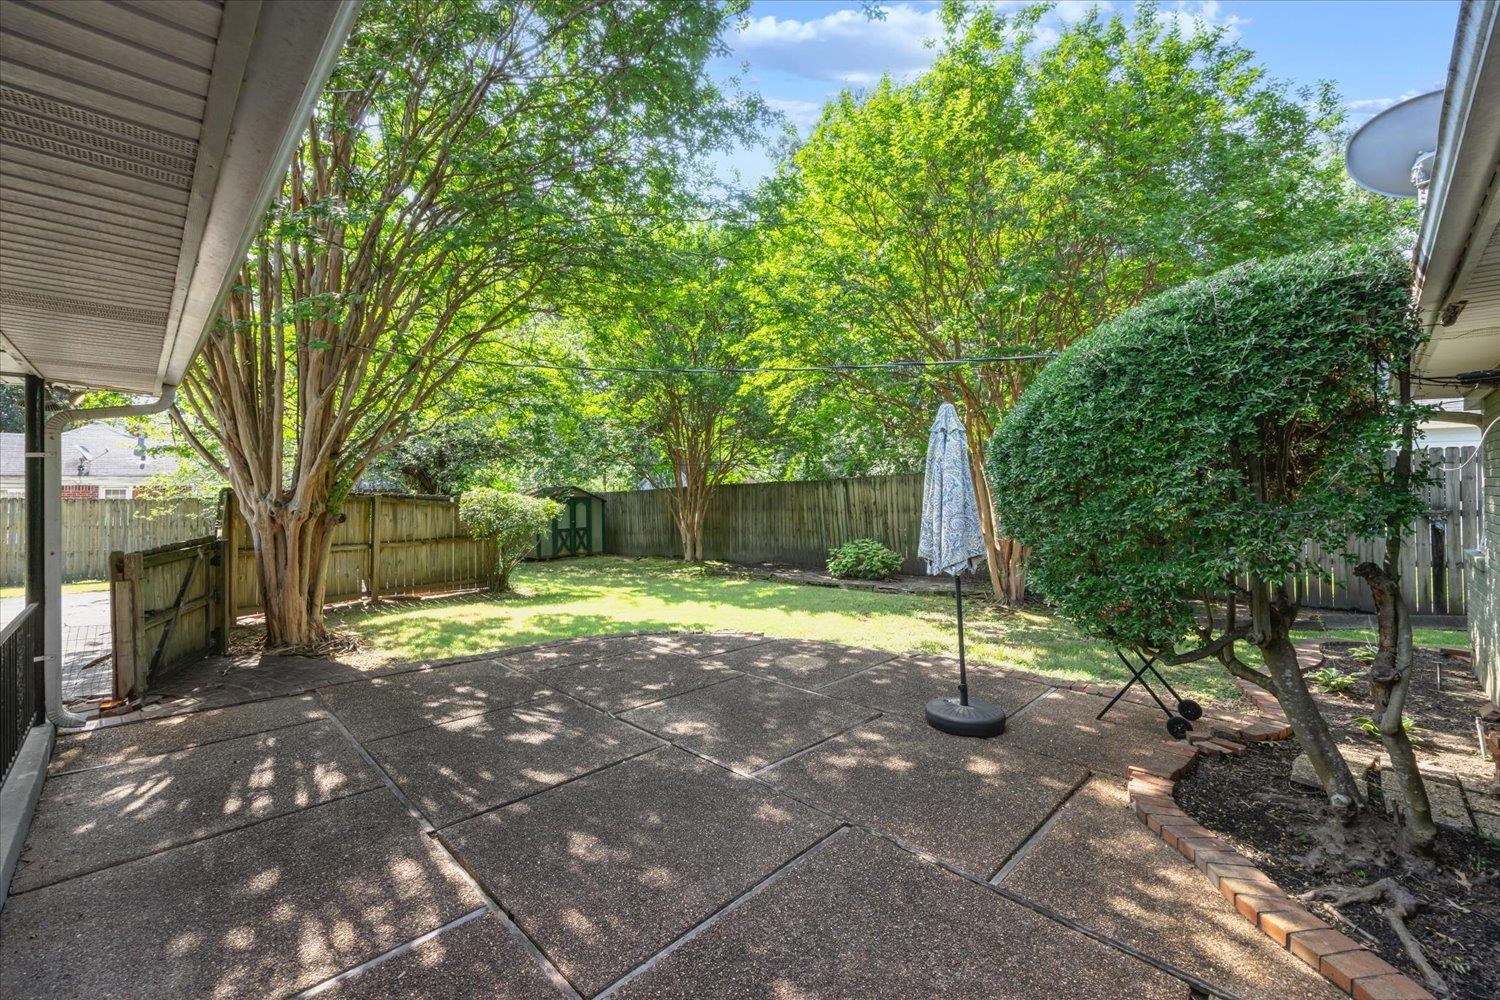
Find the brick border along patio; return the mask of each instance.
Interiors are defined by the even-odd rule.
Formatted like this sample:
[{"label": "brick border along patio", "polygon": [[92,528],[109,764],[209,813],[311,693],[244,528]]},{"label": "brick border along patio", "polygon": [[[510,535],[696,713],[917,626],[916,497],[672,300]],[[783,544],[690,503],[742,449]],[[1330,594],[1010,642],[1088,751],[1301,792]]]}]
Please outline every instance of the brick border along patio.
[{"label": "brick border along patio", "polygon": [[[1290,724],[1273,696],[1249,682],[1237,682],[1259,715],[1252,720],[1205,717],[1210,737],[1189,736],[1186,742],[1166,740],[1144,760],[1129,769],[1128,793],[1131,810],[1144,825],[1196,866],[1245,919],[1344,992],[1360,1000],[1433,1000],[1432,993],[1358,942],[1329,926],[1225,841],[1181,809],[1174,797],[1175,784],[1204,755],[1243,755],[1247,750],[1233,739],[1249,742],[1285,740],[1293,735]],[[1299,645],[1299,658],[1313,649]]]}]

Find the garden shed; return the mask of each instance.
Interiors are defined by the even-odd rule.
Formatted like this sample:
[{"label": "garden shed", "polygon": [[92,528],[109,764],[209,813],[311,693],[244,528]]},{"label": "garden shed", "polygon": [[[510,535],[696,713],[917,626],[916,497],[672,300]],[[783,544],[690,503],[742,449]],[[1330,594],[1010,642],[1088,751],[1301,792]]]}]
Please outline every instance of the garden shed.
[{"label": "garden shed", "polygon": [[560,486],[537,491],[534,495],[556,500],[562,507],[562,511],[551,523],[550,532],[539,532],[531,558],[544,560],[572,556],[602,554],[604,550],[604,498],[575,486]]}]

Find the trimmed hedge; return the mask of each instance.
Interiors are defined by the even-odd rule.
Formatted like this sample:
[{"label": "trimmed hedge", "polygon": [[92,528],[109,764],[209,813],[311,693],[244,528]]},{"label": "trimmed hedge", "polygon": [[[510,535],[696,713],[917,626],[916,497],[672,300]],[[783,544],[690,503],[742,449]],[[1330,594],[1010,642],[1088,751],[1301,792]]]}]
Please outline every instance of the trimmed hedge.
[{"label": "trimmed hedge", "polygon": [[1098,328],[1043,370],[1004,421],[989,445],[988,468],[1003,529],[1032,546],[1031,582],[1061,613],[1093,634],[1131,645],[1166,649],[1191,632],[1195,600],[1227,592],[1227,581],[1247,571],[1274,586],[1304,568],[1301,553],[1310,540],[1339,550],[1350,533],[1379,534],[1389,508],[1416,510],[1416,497],[1394,495],[1385,482],[1386,456],[1398,434],[1400,414],[1388,386],[1388,365],[1408,356],[1421,339],[1410,299],[1411,269],[1405,255],[1393,246],[1337,248],[1239,265],[1159,295]]}]

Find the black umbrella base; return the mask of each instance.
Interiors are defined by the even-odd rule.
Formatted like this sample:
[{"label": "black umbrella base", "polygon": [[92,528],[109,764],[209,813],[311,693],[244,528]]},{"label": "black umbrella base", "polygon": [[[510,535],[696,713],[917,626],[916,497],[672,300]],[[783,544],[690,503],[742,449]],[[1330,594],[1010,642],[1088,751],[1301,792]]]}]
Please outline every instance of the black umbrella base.
[{"label": "black umbrella base", "polygon": [[998,705],[971,699],[968,705],[962,705],[957,697],[935,698],[927,703],[925,713],[927,722],[938,730],[954,735],[970,737],[987,738],[1001,734],[1005,731],[1006,713]]}]

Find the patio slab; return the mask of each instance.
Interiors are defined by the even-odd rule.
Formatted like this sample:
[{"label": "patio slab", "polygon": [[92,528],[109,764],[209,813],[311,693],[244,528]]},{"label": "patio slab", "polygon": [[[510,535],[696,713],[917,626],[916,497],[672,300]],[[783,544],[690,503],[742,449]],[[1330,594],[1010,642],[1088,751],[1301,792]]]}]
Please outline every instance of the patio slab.
[{"label": "patio slab", "polygon": [[721,656],[726,653],[767,642],[767,638],[763,635],[727,632],[710,632],[704,633],[677,632],[651,636],[647,647],[653,651],[693,657]]},{"label": "patio slab", "polygon": [[936,997],[1037,998],[1184,998],[1186,985],[1147,964],[1071,930],[937,866],[923,862],[875,836],[849,830],[835,836],[752,897],[629,982],[615,996],[622,998],[869,997],[926,999]]},{"label": "patio slab", "polygon": [[443,827],[659,746],[659,742],[641,731],[570,699],[554,697],[366,743],[366,748],[435,827]]},{"label": "patio slab", "polygon": [[610,712],[621,712],[739,676],[738,672],[716,661],[668,653],[645,654],[634,653],[623,656],[557,667],[545,673],[547,683],[599,709]]},{"label": "patio slab", "polygon": [[1169,736],[1165,729],[1166,716],[1153,705],[1149,707],[1122,701],[1114,706],[1103,721],[1094,718],[1108,702],[1102,697],[1066,690],[1054,690],[1039,698],[1009,720],[1005,741],[1010,747],[1082,765],[1096,772],[1125,776],[1130,766],[1137,764]]},{"label": "patio slab", "polygon": [[499,660],[490,659],[466,662],[321,689],[320,697],[358,740],[375,740],[435,724],[441,724],[515,705],[553,693],[537,680],[506,668]]},{"label": "patio slab", "polygon": [[1093,779],[1062,807],[1054,824],[999,884],[1022,896],[1041,902],[1073,919],[1194,974],[1226,990],[1248,997],[1334,998],[1344,995],[1245,920],[1197,869],[1130,815],[1126,790],[1109,779]]},{"label": "patio slab", "polygon": [[857,648],[810,640],[776,639],[747,648],[715,655],[716,661],[741,671],[766,677],[804,688],[816,688],[888,660],[897,655],[889,651]]},{"label": "patio slab", "polygon": [[379,779],[332,722],[326,720],[182,750],[166,755],[57,776],[46,781],[10,890],[19,893],[379,786]]},{"label": "patio slab", "polygon": [[444,832],[443,837],[492,895],[585,997],[594,995],[834,829],[836,822],[755,782],[735,776],[673,748],[663,748],[514,805],[485,814]]},{"label": "patio slab", "polygon": [[658,635],[626,634],[583,637],[509,651],[503,651],[497,654],[507,665],[525,672],[541,671],[560,666],[634,653],[651,651],[653,641],[663,639]]},{"label": "patio slab", "polygon": [[[914,720],[925,721],[925,705],[932,698],[957,695],[958,667],[956,660],[915,657],[899,657],[822,687],[822,693]],[[1010,676],[988,667],[970,665],[968,669],[971,697],[998,704],[1009,713],[1013,713],[1047,691],[1048,687],[1032,679]]]},{"label": "patio slab", "polygon": [[924,851],[982,879],[988,879],[1087,775],[1088,771],[1078,766],[1013,750],[1003,736],[989,740],[958,738],[940,733],[924,724],[882,717],[766,770],[760,777],[775,786]]},{"label": "patio slab", "polygon": [[414,997],[481,1000],[550,1000],[566,996],[498,918],[488,914],[448,929],[407,952],[339,982],[317,995],[340,1000],[409,1000]]},{"label": "patio slab", "polygon": [[327,714],[311,695],[262,701],[236,707],[175,716],[149,722],[93,730],[78,735],[58,737],[49,768],[49,777],[81,769],[113,765],[242,736],[266,732],[324,718]]},{"label": "patio slab", "polygon": [[746,775],[879,714],[868,709],[758,677],[744,676],[627,712],[621,717],[738,772]]},{"label": "patio slab", "polygon": [[119,998],[286,995],[308,987],[430,931],[483,904],[476,892],[387,791],[374,790],[9,899],[0,915],[0,994],[9,998],[105,996]]}]

